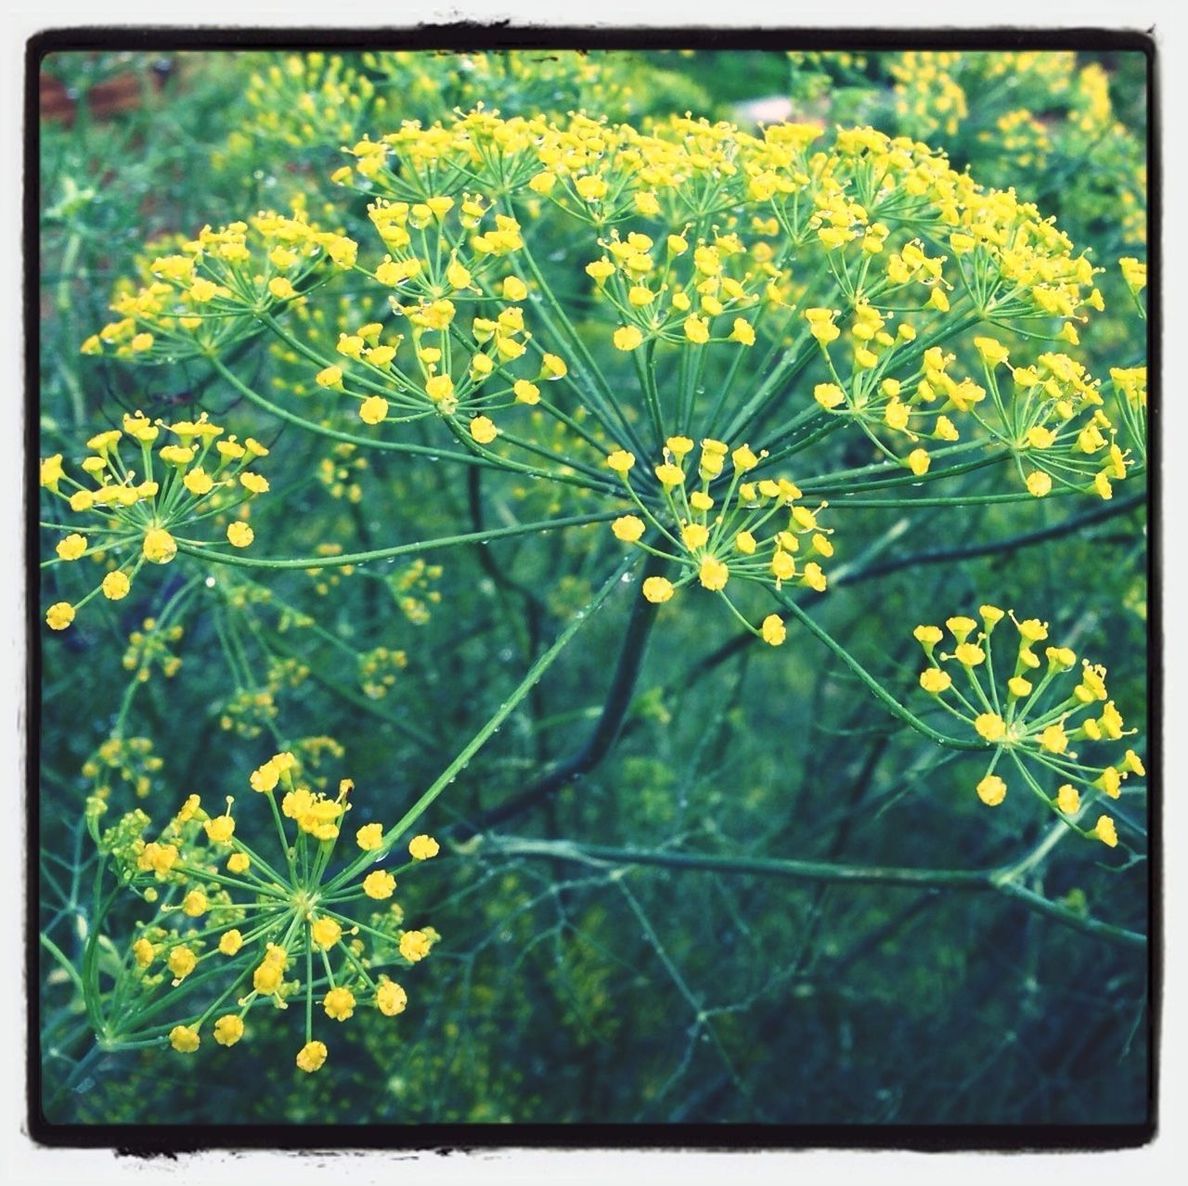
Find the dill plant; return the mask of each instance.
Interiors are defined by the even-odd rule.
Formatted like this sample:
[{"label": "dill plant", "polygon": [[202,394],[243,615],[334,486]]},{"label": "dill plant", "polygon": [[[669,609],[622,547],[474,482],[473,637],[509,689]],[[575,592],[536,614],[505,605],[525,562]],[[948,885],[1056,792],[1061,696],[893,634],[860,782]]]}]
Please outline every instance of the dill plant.
[{"label": "dill plant", "polygon": [[[127,412],[78,456],[42,459],[53,577],[72,590],[92,565],[105,574],[45,608],[51,632],[76,630],[98,597],[117,602],[152,577],[163,607],[133,635],[123,665],[134,674],[111,735],[88,761],[87,829],[96,845],[96,916],[78,968],[47,933],[42,941],[77,983],[100,1054],[155,1046],[193,1055],[208,1033],[218,1046],[237,1045],[264,1006],[303,1013],[296,1067],[313,1073],[332,1060],[338,1025],[364,1006],[395,1017],[411,998],[390,975],[449,945],[449,917],[405,929],[402,907],[379,908],[411,868],[440,849],[419,827],[497,730],[523,706],[592,616],[626,582],[635,602],[607,707],[588,748],[474,819],[432,825],[460,857],[487,831],[493,851],[557,859],[657,861],[665,854],[587,849],[564,840],[501,840],[496,830],[602,760],[623,722],[648,636],[689,614],[698,634],[780,649],[814,638],[905,731],[985,765],[962,786],[981,809],[997,810],[1011,791],[1033,795],[1054,823],[1038,846],[987,871],[917,870],[919,885],[978,885],[1081,930],[1133,945],[1141,936],[1026,887],[1025,876],[1066,835],[1138,856],[1143,834],[1103,809],[1146,769],[1096,661],[1048,641],[1046,619],[1005,619],[991,588],[977,618],[950,615],[945,627],[917,626],[927,662],[914,695],[904,699],[816,620],[836,581],[851,579],[864,516],[930,507],[1013,509],[1043,501],[1097,509],[1143,484],[1147,374],[1133,343],[1105,388],[1083,360],[1080,342],[1105,307],[1096,259],[1014,189],[992,189],[914,136],[787,122],[756,132],[686,114],[631,124],[589,114],[501,116],[492,106],[399,124],[391,100],[356,87],[368,104],[343,109],[344,161],[329,171],[332,201],[306,199],[149,244],[80,351],[98,364],[193,368],[234,404],[219,422]],[[310,574],[327,608],[350,580],[376,586],[376,566],[413,559],[385,588],[395,601],[378,618],[452,612],[421,554],[499,541],[572,533],[592,595],[563,612],[552,644],[533,637],[525,675],[405,810],[369,789],[368,812],[398,821],[345,827],[357,794],[326,771],[343,757],[333,738],[297,737],[277,704],[314,674],[295,652],[255,681],[244,639],[318,638],[349,670],[319,674],[327,688],[425,744],[427,724],[401,692],[408,653],[385,644],[357,652],[275,586],[286,574]],[[128,734],[137,688],[180,667],[168,648],[208,613],[236,667],[240,691],[222,707],[223,727],[248,740],[269,734],[279,751],[251,775],[255,825],[276,832],[271,853],[241,838],[239,807],[175,793],[162,828],[133,799],[164,799],[151,741]],[[432,523],[413,540],[348,550],[328,535],[315,554],[285,555],[284,453],[349,514],[367,502],[368,467],[386,461],[466,490],[472,523],[459,531],[432,507],[381,505],[380,518]],[[274,65],[247,95],[263,113],[251,133],[295,148],[309,141],[316,112],[265,98],[324,70],[319,100],[341,109],[342,64]],[[515,513],[487,525],[482,480],[513,481]],[[901,115],[924,119],[908,92],[926,72],[908,55],[895,67]],[[1145,265],[1128,256],[1118,272],[1134,300],[1132,325],[1142,327]],[[487,554],[490,579],[533,604],[562,590],[527,587]],[[933,97],[936,136],[956,135],[963,110]],[[593,93],[624,86],[591,66]],[[726,859],[669,853],[677,867]],[[357,849],[334,871],[345,828]],[[413,859],[389,871],[386,860],[402,846]],[[126,926],[129,895],[146,907]],[[792,860],[777,875],[813,875]],[[362,117],[399,125],[360,129]]]}]

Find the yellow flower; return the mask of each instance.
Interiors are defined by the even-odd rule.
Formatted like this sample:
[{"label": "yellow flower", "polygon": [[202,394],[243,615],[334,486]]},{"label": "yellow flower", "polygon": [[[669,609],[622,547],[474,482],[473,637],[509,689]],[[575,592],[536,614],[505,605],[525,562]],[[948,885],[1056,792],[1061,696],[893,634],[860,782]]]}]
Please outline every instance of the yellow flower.
[{"label": "yellow flower", "polygon": [[650,602],[656,604],[661,604],[670,600],[674,594],[674,588],[670,581],[664,577],[654,576],[646,579],[642,587],[643,596]]},{"label": "yellow flower", "polygon": [[524,281],[515,276],[509,276],[503,280],[502,293],[504,299],[515,302],[523,301],[528,296],[528,289]]},{"label": "yellow flower", "polygon": [[281,774],[281,770],[274,760],[270,760],[259,767],[252,773],[249,780],[252,788],[258,792],[269,792],[277,786]]},{"label": "yellow flower", "polygon": [[204,829],[209,839],[214,843],[229,843],[235,831],[235,821],[228,813],[216,817],[213,817],[205,822]]},{"label": "yellow flower", "polygon": [[376,1004],[381,1013],[387,1016],[396,1016],[403,1012],[407,1006],[407,994],[399,984],[382,977],[376,989]]},{"label": "yellow flower", "polygon": [[331,989],[326,993],[323,1003],[324,1010],[330,1018],[341,1022],[350,1018],[353,1014],[355,1003],[355,999],[351,991],[343,987],[336,987]]},{"label": "yellow flower", "polygon": [[426,834],[421,834],[414,837],[409,843],[408,850],[413,859],[420,861],[431,859],[439,853],[440,847],[437,841],[432,837]]},{"label": "yellow flower", "polygon": [[239,929],[233,929],[224,933],[220,938],[218,949],[223,955],[233,956],[240,950],[243,944],[243,937]]},{"label": "yellow flower", "polygon": [[1005,797],[1007,789],[1005,782],[998,775],[988,774],[979,783],[976,788],[977,794],[981,801],[988,806],[993,807],[1002,803]]},{"label": "yellow flower", "polygon": [[326,1061],[328,1054],[327,1048],[324,1043],[314,1040],[305,1044],[296,1056],[296,1064],[298,1068],[307,1073],[312,1073],[318,1070]]},{"label": "yellow flower", "polygon": [[341,388],[343,375],[341,368],[336,365],[332,365],[323,369],[315,376],[315,380],[318,385],[327,388]]},{"label": "yellow flower", "polygon": [[823,593],[826,589],[828,584],[827,577],[817,562],[809,562],[804,567],[802,578],[802,583],[816,592]]},{"label": "yellow flower", "polygon": [[1007,362],[1009,357],[1009,351],[1004,345],[995,339],[987,337],[974,337],[974,345],[988,366],[994,367]]},{"label": "yellow flower", "polygon": [[1079,791],[1070,784],[1064,784],[1059,788],[1057,796],[1057,807],[1064,815],[1074,815],[1079,811],[1081,803]]},{"label": "yellow flower", "polygon": [[399,944],[399,950],[402,957],[412,963],[418,962],[428,955],[431,945],[430,939],[425,932],[417,930],[405,931],[401,936]]},{"label": "yellow flower", "polygon": [[452,398],[454,394],[454,384],[451,376],[447,374],[431,376],[425,383],[426,393],[430,400],[440,404]]},{"label": "yellow flower", "polygon": [[216,1042],[226,1047],[234,1046],[242,1037],[244,1032],[244,1024],[241,1018],[234,1014],[221,1015],[215,1022],[213,1032]]},{"label": "yellow flower", "polygon": [[567,364],[559,356],[546,352],[542,357],[540,377],[550,380],[555,380],[565,377],[568,372]]},{"label": "yellow flower", "polygon": [[748,347],[753,345],[756,339],[753,326],[743,318],[736,318],[729,339]]},{"label": "yellow flower", "polygon": [[472,438],[481,445],[486,445],[492,443],[498,435],[498,429],[491,419],[482,415],[470,419],[469,430]]},{"label": "yellow flower", "polygon": [[633,454],[620,448],[608,455],[606,461],[608,467],[624,476],[634,465],[636,460]]},{"label": "yellow flower", "polygon": [[611,525],[613,534],[622,542],[633,543],[638,541],[645,532],[645,524],[640,518],[634,515],[625,515],[613,521]]},{"label": "yellow flower", "polygon": [[1099,816],[1095,826],[1090,835],[1110,847],[1117,847],[1118,839],[1114,820],[1109,816],[1104,814]]},{"label": "yellow flower", "polygon": [[370,823],[359,828],[356,833],[356,842],[359,848],[365,851],[371,851],[379,847],[382,841],[383,827],[380,823]]},{"label": "yellow flower", "polygon": [[376,394],[364,400],[359,408],[359,418],[368,425],[377,425],[386,419],[389,408],[389,402]]},{"label": "yellow flower", "polygon": [[247,523],[237,520],[228,525],[226,533],[228,541],[235,547],[240,548],[248,547],[254,541],[254,531]]},{"label": "yellow flower", "polygon": [[183,945],[172,948],[166,962],[169,969],[177,980],[182,980],[193,971],[197,963],[197,958],[195,954],[189,947]]},{"label": "yellow flower", "polygon": [[913,474],[917,476],[923,476],[928,470],[930,466],[931,460],[930,456],[926,450],[922,448],[917,448],[908,455],[907,463]]},{"label": "yellow flower", "polygon": [[788,552],[777,549],[773,555],[770,567],[773,575],[780,581],[792,578],[795,574],[795,560]]},{"label": "yellow flower", "polygon": [[1039,736],[1039,745],[1048,752],[1055,754],[1063,754],[1067,750],[1068,738],[1062,726],[1057,723],[1046,727]]},{"label": "yellow flower", "polygon": [[80,534],[72,533],[57,543],[56,550],[58,557],[65,561],[72,561],[81,557],[87,550],[87,539]]},{"label": "yellow flower", "polygon": [[987,712],[978,715],[973,721],[976,732],[986,741],[992,743],[998,743],[1006,738],[1006,725],[1002,717],[995,713]]},{"label": "yellow flower", "polygon": [[384,870],[375,870],[364,879],[362,887],[367,896],[376,900],[383,900],[389,898],[394,892],[396,885],[395,878],[388,872]]},{"label": "yellow flower", "polygon": [[196,1028],[178,1025],[172,1028],[169,1034],[169,1040],[173,1049],[182,1053],[191,1053],[197,1050],[200,1044],[200,1038]]},{"label": "yellow flower", "polygon": [[513,391],[517,402],[529,405],[534,405],[540,402],[540,391],[537,385],[525,379],[520,379],[513,384]]},{"label": "yellow flower", "polygon": [[327,950],[333,947],[339,940],[341,936],[341,926],[335,919],[327,917],[320,917],[310,924],[310,932],[312,940],[323,950]]},{"label": "yellow flower", "polygon": [[120,570],[116,570],[106,574],[101,584],[102,593],[107,599],[115,601],[123,599],[130,592],[131,584],[127,574]]},{"label": "yellow flower", "polygon": [[214,485],[213,478],[200,467],[195,467],[184,475],[183,484],[188,491],[196,497],[201,497],[210,492]]},{"label": "yellow flower", "polygon": [[1094,785],[1098,786],[1107,796],[1116,799],[1120,797],[1121,791],[1121,774],[1117,768],[1112,766],[1107,766],[1102,771],[1100,777],[1096,780]]},{"label": "yellow flower", "polygon": [[709,340],[709,325],[707,319],[692,314],[683,322],[683,330],[686,338],[696,344],[703,344]]},{"label": "yellow flower", "polygon": [[283,964],[267,958],[253,972],[253,986],[255,990],[263,995],[275,993],[282,983],[284,970]]},{"label": "yellow flower", "polygon": [[194,890],[187,893],[182,903],[183,913],[190,917],[199,917],[208,911],[208,901],[204,893],[199,890]]},{"label": "yellow flower", "polygon": [[644,338],[638,327],[632,326],[620,326],[613,335],[613,345],[621,351],[628,352],[637,348]]},{"label": "yellow flower", "polygon": [[776,614],[769,614],[763,621],[761,627],[761,634],[764,642],[774,647],[782,645],[786,638],[786,626],[782,619]]},{"label": "yellow flower", "polygon": [[1016,624],[1021,637],[1030,642],[1046,641],[1048,635],[1047,624],[1035,619],[1027,619]]},{"label": "yellow flower", "polygon": [[755,468],[759,463],[759,459],[748,446],[743,445],[733,451],[731,457],[734,468],[741,472],[747,472]]},{"label": "yellow flower", "polygon": [[958,645],[955,649],[954,655],[963,666],[972,667],[977,666],[985,661],[985,653],[982,648],[972,643],[965,642]]},{"label": "yellow flower", "polygon": [[719,591],[724,588],[729,579],[729,570],[727,565],[715,557],[707,556],[702,560],[699,570],[699,580],[703,587],[712,591]]},{"label": "yellow flower", "polygon": [[920,685],[928,694],[938,695],[951,687],[952,683],[951,675],[938,667],[929,667],[922,672],[919,679]]},{"label": "yellow flower", "polygon": [[61,454],[56,454],[41,460],[40,465],[40,485],[54,491],[58,490],[59,484],[65,476]]},{"label": "yellow flower", "polygon": [[178,550],[176,542],[170,533],[161,527],[152,527],[146,531],[143,541],[142,548],[145,557],[149,562],[157,564],[166,564],[173,560]]}]

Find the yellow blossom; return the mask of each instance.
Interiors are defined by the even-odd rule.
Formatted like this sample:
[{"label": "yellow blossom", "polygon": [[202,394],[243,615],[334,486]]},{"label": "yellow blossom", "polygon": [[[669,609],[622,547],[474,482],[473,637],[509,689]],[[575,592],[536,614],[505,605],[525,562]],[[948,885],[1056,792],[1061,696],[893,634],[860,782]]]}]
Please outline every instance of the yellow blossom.
[{"label": "yellow blossom", "polygon": [[312,1073],[318,1070],[326,1061],[328,1054],[326,1045],[316,1039],[305,1044],[296,1056],[296,1064],[298,1068],[307,1073]]}]

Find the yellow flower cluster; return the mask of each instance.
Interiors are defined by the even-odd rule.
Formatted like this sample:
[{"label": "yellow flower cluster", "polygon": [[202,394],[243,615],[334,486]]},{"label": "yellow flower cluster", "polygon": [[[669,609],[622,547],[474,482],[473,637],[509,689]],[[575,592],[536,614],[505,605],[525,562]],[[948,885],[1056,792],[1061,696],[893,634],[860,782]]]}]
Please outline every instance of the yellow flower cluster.
[{"label": "yellow flower cluster", "polygon": [[[614,308],[620,324],[612,336],[615,348],[627,352],[653,341],[703,345],[713,340],[734,342],[747,348],[757,341],[753,321],[745,315],[760,302],[781,271],[765,251],[755,258],[735,232],[689,242],[685,235],[671,234],[658,243],[649,235],[634,231],[621,238],[613,228],[608,239],[598,241],[605,253],[585,267],[586,273],[594,279],[599,296]],[[774,301],[781,299],[778,285],[769,294]]]},{"label": "yellow flower cluster", "polygon": [[115,786],[121,784],[126,785],[138,799],[148,798],[153,789],[164,763],[162,758],[154,752],[153,742],[149,737],[136,736],[132,737],[114,736],[106,739],[83,764],[82,775],[92,783],[91,795],[102,802],[108,800]]},{"label": "yellow flower cluster", "polygon": [[[655,603],[667,603],[678,589],[696,580],[701,586],[722,596],[740,618],[725,590],[732,578],[779,589],[786,583],[796,583],[822,593],[828,582],[819,560],[834,555],[829,529],[820,526],[818,516],[825,504],[808,505],[801,490],[787,478],[746,477],[764,461],[745,444],[732,450],[727,443],[707,438],[697,447],[691,438],[674,436],[667,439],[660,462],[640,485],[649,499],[641,498],[630,476],[636,464],[632,453],[619,449],[607,456],[607,465],[620,476],[639,513],[621,516],[611,524],[616,539],[677,563],[685,572],[674,582],[663,576],[651,576],[643,583],[642,596]],[[773,615],[758,633],[772,646],[784,641],[783,623]]]},{"label": "yellow flower cluster", "polygon": [[[951,138],[956,135],[970,114],[970,94],[976,103],[981,103],[985,92],[1002,86],[1008,80],[1015,92],[1031,86],[1048,98],[1056,98],[1069,90],[1075,68],[1075,54],[1071,52],[1011,52],[909,51],[898,55],[889,68],[895,83],[896,109],[926,136],[938,131]],[[1002,150],[1010,151],[1012,146],[1004,145]]]},{"label": "yellow flower cluster", "polygon": [[[1031,366],[1010,367],[1008,350],[996,339],[978,337],[974,342],[983,360],[985,378],[994,406],[1001,411],[998,425],[974,413],[990,435],[1013,452],[1029,493],[1042,498],[1056,486],[1093,493],[1106,500],[1113,496],[1113,484],[1126,478],[1130,468],[1129,454],[1117,444],[1114,425],[1104,409],[1098,381],[1090,379],[1083,366],[1064,353],[1043,353]],[[999,382],[1000,367],[1009,371],[1012,386],[1005,392]]]},{"label": "yellow flower cluster", "polygon": [[981,131],[978,137],[981,143],[1001,153],[1021,168],[1040,170],[1044,168],[1052,148],[1051,138],[1045,125],[1027,108],[1018,108],[1005,113],[996,120],[994,128]]},{"label": "yellow flower cluster", "polygon": [[[214,327],[225,322],[228,341],[265,325],[305,368],[300,386],[347,396],[370,428],[437,415],[471,452],[524,448],[538,456],[551,425],[564,423],[578,449],[616,439],[639,412],[650,416],[656,449],[673,430],[743,436],[752,403],[723,425],[696,406],[706,356],[729,348],[738,367],[774,368],[756,379],[756,410],[789,371],[821,370],[810,412],[850,418],[890,460],[932,480],[934,455],[1004,442],[1016,456],[1047,450],[1041,473],[1018,471],[1038,495],[1061,483],[1100,492],[1122,473],[1117,458],[1088,460],[1069,424],[1053,453],[1051,421],[1099,400],[1092,380],[1068,356],[1051,353],[1013,373],[1037,378],[1019,399],[958,370],[964,334],[979,322],[1076,343],[1080,324],[1103,305],[1092,264],[1058,228],[1012,190],[987,190],[923,143],[862,127],[837,130],[831,141],[814,125],[780,124],[753,135],[729,123],[675,116],[641,129],[577,113],[560,120],[477,109],[428,126],[409,120],[388,135],[355,140],[335,180],[368,195],[368,218],[383,247],[376,257],[341,235],[314,230],[301,210],[204,232],[180,253],[154,261],[155,284],[129,301],[127,333],[157,333],[177,303],[200,304],[212,320],[173,317],[173,329],[207,336],[202,351],[215,351]],[[641,382],[612,388],[600,374],[579,373],[566,386],[583,396],[581,410],[545,399],[543,383],[570,377],[565,356],[582,349],[524,236],[565,236],[584,265],[614,348],[631,356]],[[326,260],[370,279],[384,305],[340,305],[341,329],[305,313],[305,303],[276,297]],[[552,421],[529,415],[529,441],[500,425],[501,411],[537,404]],[[316,343],[301,342],[280,324],[287,310]],[[665,423],[670,383],[683,410]],[[597,419],[595,435],[585,432],[574,412]],[[1048,413],[1043,423],[1031,421],[1041,402]]]},{"label": "yellow flower cluster", "polygon": [[226,526],[226,538],[235,548],[249,547],[255,535],[246,518],[250,501],[270,488],[266,478],[248,467],[270,451],[251,437],[241,442],[202,415],[196,421],[152,422],[140,412],[123,416],[122,428],[103,431],[86,442],[92,452],[79,465],[93,484],[77,481],[66,472],[61,453],[40,460],[40,485],[85,522],[60,525],[65,534],[56,547],[58,561],[75,562],[86,556],[99,560],[117,559],[97,587],[76,603],[58,602],[50,607],[45,618],[52,629],[61,630],[73,623],[77,610],[100,593],[113,602],[125,598],[143,564],[166,565],[178,555],[177,530],[214,515],[226,519],[239,512]]},{"label": "yellow flower cluster", "polygon": [[358,254],[357,243],[340,233],[320,230],[308,221],[299,205],[290,217],[270,211],[214,229],[206,225],[193,240],[182,241],[178,253],[159,256],[146,263],[147,281],[137,290],[125,289],[111,304],[120,319],[108,324],[83,342],[82,352],[150,362],[209,356],[262,330],[262,320],[299,298],[319,270],[352,269]]},{"label": "yellow flower cluster", "polygon": [[[315,374],[316,385],[358,399],[358,415],[368,426],[392,419],[409,420],[435,412],[447,418],[456,431],[482,447],[493,442],[499,432],[487,413],[519,404],[534,405],[541,401],[540,383],[564,378],[569,368],[558,355],[536,349],[521,306],[530,293],[526,281],[509,268],[504,259],[524,245],[518,221],[511,216],[494,211],[480,198],[463,192],[458,198],[439,194],[414,203],[377,199],[369,208],[370,219],[387,252],[374,269],[360,268],[384,290],[389,290],[388,311],[408,326],[408,333],[384,334],[384,323],[376,320],[339,334],[335,349],[338,357]],[[384,162],[385,145],[367,140],[356,143],[354,151],[367,161]]]},{"label": "yellow flower cluster", "polygon": [[400,96],[399,109],[405,117],[428,116],[481,103],[496,109],[596,110],[622,118],[635,114],[646,101],[674,108],[704,108],[708,100],[685,75],[661,70],[653,59],[625,52],[551,50],[465,53],[374,51],[360,55],[357,66],[337,54],[322,53],[257,55],[261,59],[244,92],[245,115],[216,161],[221,168],[249,157],[254,163],[267,143],[298,149],[331,143],[353,143],[367,127],[383,126],[390,116],[392,95]]},{"label": "yellow flower cluster", "polygon": [[[397,884],[391,873],[376,868],[358,883],[358,868],[384,858],[395,837],[385,842],[383,825],[369,822],[357,830],[358,855],[334,876],[328,873],[353,784],[342,779],[336,800],[311,791],[303,782],[302,766],[294,752],[282,752],[258,767],[248,779],[253,790],[270,799],[280,794],[280,811],[271,803],[282,859],[278,862],[244,840],[238,823],[252,814],[229,796],[223,810],[211,815],[192,794],[154,841],[142,839],[149,820],[140,812],[125,817],[105,834],[100,845],[113,855],[146,902],[159,903],[155,919],[141,926],[129,949],[122,974],[131,977],[140,1004],[158,1013],[158,993],[172,993],[167,1002],[184,1019],[169,1031],[168,1043],[181,1054],[197,1051],[207,1024],[217,1044],[232,1047],[246,1034],[245,1021],[252,1009],[270,1003],[282,1008],[299,994],[307,999],[305,1044],[296,1056],[297,1067],[312,1073],[326,1061],[327,1046],[312,1036],[312,1010],[315,999],[328,1019],[344,1023],[365,1002],[390,1018],[406,1010],[408,994],[384,969],[410,966],[426,958],[439,937],[433,927],[404,928],[402,910],[393,902],[361,919],[353,915],[361,898],[372,903],[390,898]],[[421,833],[407,845],[412,865],[432,858],[440,851],[436,839]],[[285,836],[284,818],[295,822],[295,838]],[[139,1005],[135,999],[127,1012],[134,1017]]]},{"label": "yellow flower cluster", "polygon": [[[1105,746],[1122,743],[1128,734],[1121,714],[1106,690],[1105,669],[1082,660],[1078,674],[1077,655],[1068,647],[1045,645],[1042,659],[1035,649],[1049,640],[1049,625],[1037,619],[1019,620],[1009,614],[1015,628],[1014,663],[1001,688],[996,680],[1006,674],[1001,661],[995,669],[993,650],[994,631],[1008,614],[989,603],[980,607],[978,619],[956,615],[945,622],[953,650],[938,651],[947,634],[937,625],[920,625],[914,632],[930,663],[920,675],[920,686],[948,712],[965,723],[995,753],[975,791],[984,804],[993,807],[1004,802],[1009,784],[997,771],[1004,759],[1029,789],[1073,828],[1112,847],[1118,843],[1113,817],[1101,814],[1091,830],[1079,825],[1091,800],[1104,796],[1116,800],[1128,775],[1145,776],[1144,763],[1135,751],[1127,748],[1123,757],[1107,765],[1087,764],[1071,746],[1081,742]],[[1054,795],[1040,784],[1040,778],[1061,782]]]}]

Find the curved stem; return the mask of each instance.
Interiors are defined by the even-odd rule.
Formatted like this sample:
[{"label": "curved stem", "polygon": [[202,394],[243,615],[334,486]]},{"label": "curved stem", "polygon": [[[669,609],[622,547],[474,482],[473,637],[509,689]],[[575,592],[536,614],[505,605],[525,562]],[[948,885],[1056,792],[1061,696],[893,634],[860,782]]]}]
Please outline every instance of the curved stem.
[{"label": "curved stem", "polygon": [[997,892],[1069,927],[1123,946],[1145,947],[1146,935],[1080,914],[1002,877],[1000,870],[957,870],[853,865],[829,862],[772,858],[724,857],[696,853],[651,851],[512,837],[492,837],[484,842],[497,855],[533,857],[578,862],[589,865],[638,865],[851,885],[889,885],[907,888]]},{"label": "curved stem", "polygon": [[838,643],[821,627],[794,601],[785,594],[778,593],[777,598],[817,639],[823,643],[849,667],[891,714],[938,744],[957,749],[972,750],[987,750],[989,745],[980,741],[969,741],[951,737],[934,729],[909,711],[853,658],[847,650]]},{"label": "curved stem", "polygon": [[406,831],[457,777],[544,675],[584,624],[592,617],[622,580],[634,562],[633,555],[620,564],[586,607],[576,613],[554,642],[532,666],[516,688],[397,823],[387,830],[380,846],[356,859],[326,885],[326,893],[331,893],[345,885],[370,865],[383,859]]},{"label": "curved stem", "polygon": [[[458,838],[464,840],[529,810],[555,793],[569,782],[597,766],[607,754],[618,735],[629,707],[645,654],[647,641],[658,607],[641,596],[637,596],[625,631],[617,665],[598,721],[586,742],[565,760],[560,761],[518,794],[484,813],[477,820],[460,826]],[[659,574],[667,567],[667,557],[650,556],[640,579]]]},{"label": "curved stem", "polygon": [[610,511],[517,525],[512,527],[467,533],[357,553],[348,553],[332,556],[301,557],[281,560],[257,558],[209,550],[195,541],[178,540],[179,551],[217,563],[240,567],[271,569],[311,569],[357,565],[407,554],[432,550],[436,548],[489,541],[573,526],[583,526],[616,518],[622,512]]}]

